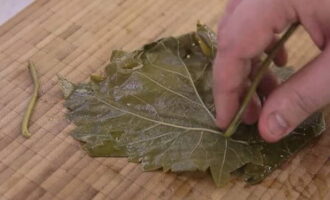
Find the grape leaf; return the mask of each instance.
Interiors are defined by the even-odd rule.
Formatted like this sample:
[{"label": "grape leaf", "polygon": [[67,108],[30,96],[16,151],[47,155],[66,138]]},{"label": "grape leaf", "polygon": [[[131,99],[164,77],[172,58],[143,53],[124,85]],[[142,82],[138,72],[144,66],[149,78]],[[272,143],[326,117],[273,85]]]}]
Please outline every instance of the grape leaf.
[{"label": "grape leaf", "polygon": [[[241,129],[232,137],[234,138],[246,141],[252,146],[260,148],[260,152],[262,156],[263,164],[261,165],[250,163],[244,166],[240,169],[234,172],[237,175],[243,177],[248,183],[253,184],[257,183],[261,181],[268,175],[277,168],[285,161],[305,146],[317,139],[320,135],[325,129],[325,124],[324,117],[322,113],[318,112],[311,116],[301,124],[284,139],[276,143],[271,144],[266,142],[260,137],[256,126],[247,126],[241,125]],[[271,69],[277,76],[280,80],[282,82],[289,78],[294,72],[294,70],[290,68],[280,68],[272,67]]]},{"label": "grape leaf", "polygon": [[[63,78],[59,79],[66,99],[65,104],[69,111],[68,118],[77,125],[72,134],[74,138],[82,142],[83,148],[92,156],[125,156],[131,161],[141,163],[144,170],[153,170],[160,169],[177,172],[198,170],[205,171],[209,169],[216,185],[221,186],[227,183],[233,174],[244,177],[247,181],[254,182],[260,181],[282,161],[318,135],[322,130],[296,131],[303,142],[297,145],[293,145],[289,142],[277,144],[267,144],[258,137],[258,132],[255,126],[241,126],[233,139],[225,138],[215,124],[215,112],[212,93],[212,63],[216,50],[216,43],[215,34],[205,26],[198,24],[196,32],[189,33],[176,38],[172,37],[164,38],[144,46],[134,52],[114,51],[110,63],[106,68],[104,77],[92,76],[90,82],[86,83],[74,84]],[[320,127],[320,120],[307,123],[307,127],[313,125]],[[283,154],[282,149],[288,146],[291,154]]]}]

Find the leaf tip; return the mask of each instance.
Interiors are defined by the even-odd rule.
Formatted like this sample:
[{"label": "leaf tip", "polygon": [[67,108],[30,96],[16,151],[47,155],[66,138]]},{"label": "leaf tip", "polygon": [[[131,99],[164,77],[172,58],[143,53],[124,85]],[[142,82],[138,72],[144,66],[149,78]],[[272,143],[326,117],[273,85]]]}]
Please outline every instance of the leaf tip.
[{"label": "leaf tip", "polygon": [[64,98],[66,99],[71,95],[75,88],[75,85],[71,82],[69,81],[59,74],[57,74],[57,76],[59,80],[59,85],[63,93]]}]

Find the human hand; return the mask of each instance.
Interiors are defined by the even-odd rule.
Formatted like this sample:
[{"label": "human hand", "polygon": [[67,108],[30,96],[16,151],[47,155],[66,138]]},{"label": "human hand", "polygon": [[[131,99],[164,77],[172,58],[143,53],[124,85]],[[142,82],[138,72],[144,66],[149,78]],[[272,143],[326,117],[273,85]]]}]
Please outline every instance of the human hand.
[{"label": "human hand", "polygon": [[[309,34],[317,46],[321,49],[322,53],[304,67],[287,81],[279,86],[274,76],[269,71],[260,83],[259,91],[268,98],[262,106],[258,94],[255,94],[242,120],[249,124],[254,123],[259,119],[258,125],[261,136],[267,141],[275,143],[290,132],[311,114],[330,102],[330,91],[328,87],[330,83],[330,49],[328,44],[330,37],[330,11],[330,1],[324,0],[313,1],[303,0],[230,0],[225,15],[219,26],[218,35],[219,46],[214,66],[214,94],[218,125],[222,128],[226,128],[239,108],[241,98],[245,91],[249,87],[251,74],[254,73],[258,57],[265,51],[269,50],[276,40],[276,33],[280,33],[293,22],[299,21]],[[286,64],[287,57],[284,47],[278,53],[274,61],[278,65],[282,66]]]}]

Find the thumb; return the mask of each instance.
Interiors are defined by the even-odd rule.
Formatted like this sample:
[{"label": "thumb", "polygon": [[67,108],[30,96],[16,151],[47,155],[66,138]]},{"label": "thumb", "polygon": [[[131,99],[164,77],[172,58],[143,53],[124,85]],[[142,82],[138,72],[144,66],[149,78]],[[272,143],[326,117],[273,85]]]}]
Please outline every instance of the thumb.
[{"label": "thumb", "polygon": [[329,103],[330,103],[330,92],[329,88],[330,82],[330,49],[328,48],[315,59],[304,67],[304,68],[295,74],[288,80],[277,88],[269,97],[266,101],[261,113],[258,125],[261,136],[268,142],[275,142],[284,137],[292,131],[311,114]]}]

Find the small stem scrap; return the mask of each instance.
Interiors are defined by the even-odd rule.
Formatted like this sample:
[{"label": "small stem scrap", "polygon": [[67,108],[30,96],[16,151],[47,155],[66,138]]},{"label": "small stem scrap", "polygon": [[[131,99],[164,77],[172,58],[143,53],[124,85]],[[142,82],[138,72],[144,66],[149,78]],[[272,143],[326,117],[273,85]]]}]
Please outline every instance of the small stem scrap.
[{"label": "small stem scrap", "polygon": [[268,56],[262,63],[258,70],[256,75],[250,87],[245,96],[241,105],[241,106],[224,134],[225,137],[231,137],[235,132],[240,123],[241,119],[241,117],[245,111],[251,99],[264,75],[272,61],[275,57],[279,49],[281,48],[291,35],[292,35],[299,25],[299,23],[295,23],[290,26],[290,27],[286,32],[276,44],[270,52]]},{"label": "small stem scrap", "polygon": [[24,112],[24,116],[21,128],[22,134],[24,136],[28,138],[31,137],[31,134],[28,129],[28,126],[30,119],[31,116],[36,103],[38,96],[40,85],[36,69],[35,65],[31,62],[29,62],[28,68],[32,77],[33,81],[34,87],[33,93],[30,100],[25,113]]}]

